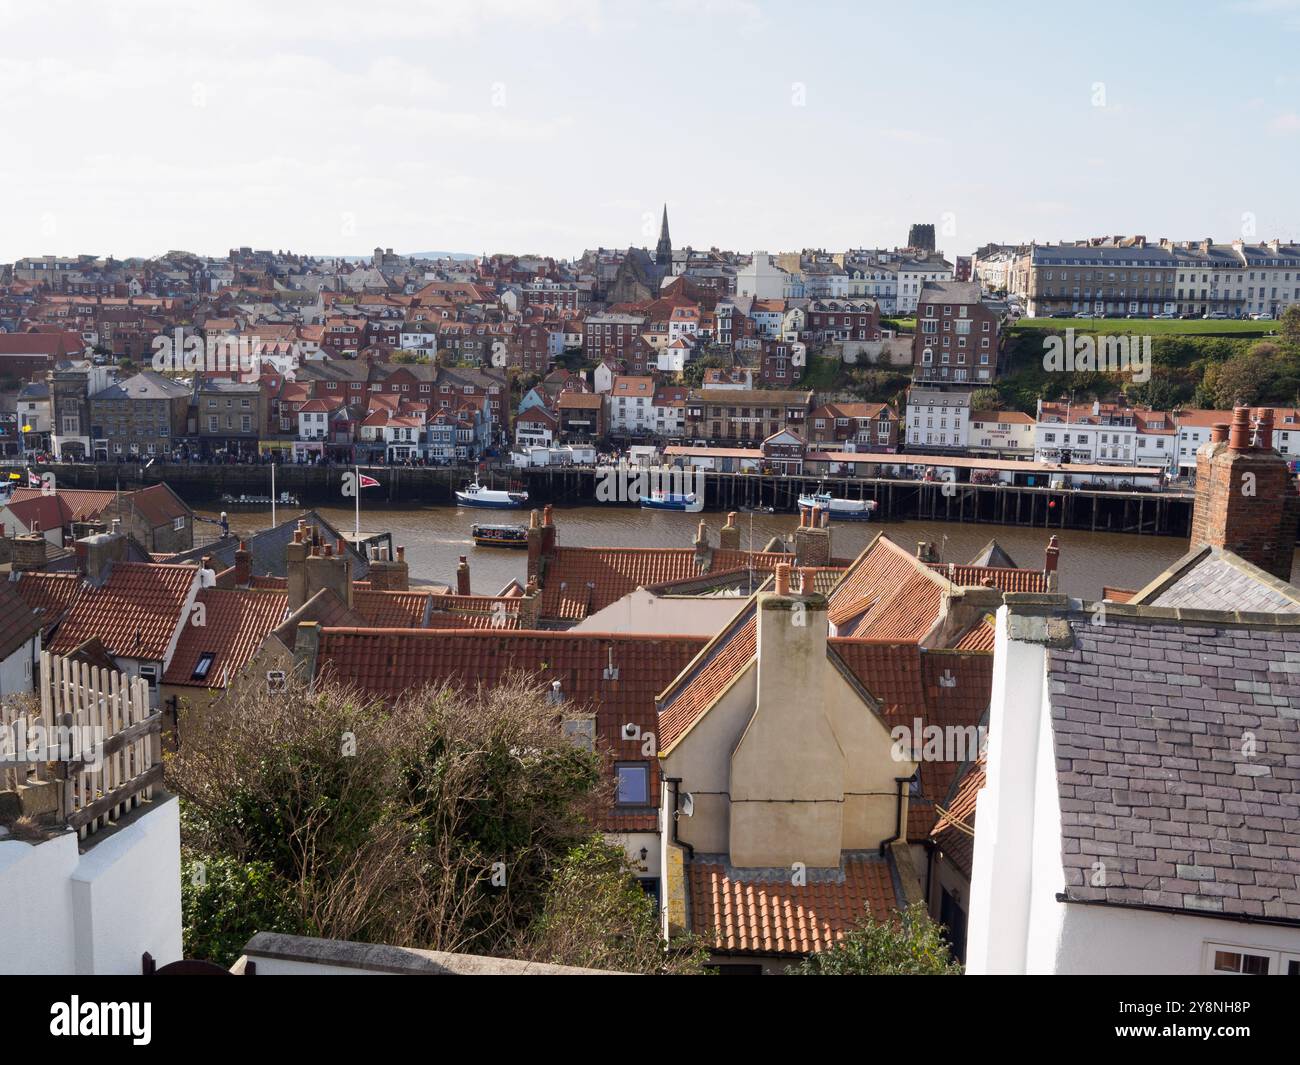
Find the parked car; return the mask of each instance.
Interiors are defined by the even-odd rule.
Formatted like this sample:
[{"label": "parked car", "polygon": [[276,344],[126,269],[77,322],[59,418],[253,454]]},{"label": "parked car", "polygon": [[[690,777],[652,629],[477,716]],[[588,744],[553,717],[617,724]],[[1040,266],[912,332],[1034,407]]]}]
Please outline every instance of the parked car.
[{"label": "parked car", "polygon": [[1224,312],[1211,312],[1203,315],[1203,320],[1227,320],[1230,316]]},{"label": "parked car", "polygon": [[1088,319],[1093,317],[1093,314],[1090,312],[1078,312],[1072,316],[1076,319]]},{"label": "parked car", "polygon": [[1154,319],[1166,320],[1175,319],[1177,316],[1171,313],[1160,313],[1150,316]]}]

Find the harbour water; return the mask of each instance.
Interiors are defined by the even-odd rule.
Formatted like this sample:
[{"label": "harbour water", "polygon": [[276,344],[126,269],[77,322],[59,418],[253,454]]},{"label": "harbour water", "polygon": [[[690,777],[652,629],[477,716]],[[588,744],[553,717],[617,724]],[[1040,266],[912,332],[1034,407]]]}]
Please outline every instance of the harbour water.
[{"label": "harbour water", "polygon": [[[491,512],[446,506],[362,508],[362,532],[392,532],[394,545],[404,545],[412,579],[454,584],[456,563],[462,553],[469,558],[474,593],[494,594],[512,579],[525,579],[525,551],[475,547],[470,539],[470,526],[477,521],[528,523],[528,511]],[[1178,538],[1129,535],[1065,529],[1056,531],[1061,547],[1059,570],[1061,591],[1085,599],[1099,599],[1104,586],[1136,590],[1187,551],[1187,541]],[[943,561],[966,563],[995,537],[1021,567],[1041,568],[1049,532],[1040,528],[924,521],[840,522],[833,526],[832,552],[839,558],[855,557],[881,530],[911,551],[921,539],[935,542]],[[715,547],[725,515],[640,510],[625,506],[557,506],[554,511],[561,546],[645,547],[690,547],[698,521],[704,519]],[[739,514],[743,547],[762,548],[773,536],[791,536],[799,518],[793,514]],[[232,531],[240,535],[270,526],[270,509],[229,514]],[[342,532],[353,530],[353,509],[325,507],[316,511]],[[278,508],[277,520],[284,521],[301,513],[299,508]],[[199,512],[215,518],[218,511],[210,509]]]}]

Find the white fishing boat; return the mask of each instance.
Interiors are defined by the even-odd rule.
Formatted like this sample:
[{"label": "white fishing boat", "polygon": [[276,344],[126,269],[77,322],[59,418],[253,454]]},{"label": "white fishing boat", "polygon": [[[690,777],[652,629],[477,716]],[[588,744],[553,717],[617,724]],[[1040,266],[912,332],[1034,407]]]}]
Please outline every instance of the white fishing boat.
[{"label": "white fishing boat", "polygon": [[799,496],[799,506],[817,511],[828,511],[832,519],[869,520],[879,504],[873,500],[852,500],[833,496],[828,492],[819,492]]},{"label": "white fishing boat", "polygon": [[487,488],[481,485],[476,480],[455,493],[458,505],[473,507],[497,509],[517,509],[522,507],[528,502],[528,492],[498,490]]}]

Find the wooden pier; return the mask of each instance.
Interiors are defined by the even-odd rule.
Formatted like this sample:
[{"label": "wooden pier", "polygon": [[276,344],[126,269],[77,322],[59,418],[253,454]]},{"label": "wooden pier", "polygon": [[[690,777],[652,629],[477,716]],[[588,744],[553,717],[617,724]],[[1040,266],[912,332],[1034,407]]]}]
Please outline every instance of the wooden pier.
[{"label": "wooden pier", "polygon": [[[1175,490],[1153,491],[1074,489],[891,479],[730,473],[704,472],[706,511],[724,512],[749,507],[773,507],[778,512],[795,512],[799,496],[821,490],[842,498],[876,501],[878,517],[1099,531],[1186,537],[1190,533],[1193,493]],[[154,463],[146,469],[134,464],[79,464],[50,466],[58,484],[69,488],[126,489],[163,481],[191,504],[219,507],[221,495],[267,495],[271,489],[269,465],[174,465]],[[361,467],[381,485],[364,491],[363,504],[418,505],[454,503],[454,492],[475,475],[470,467]],[[532,468],[494,468],[479,477],[491,487],[522,486],[537,503],[596,505],[597,471],[590,467],[536,467]],[[303,505],[351,506],[353,497],[344,493],[349,466],[277,465],[276,490],[297,496]]]}]

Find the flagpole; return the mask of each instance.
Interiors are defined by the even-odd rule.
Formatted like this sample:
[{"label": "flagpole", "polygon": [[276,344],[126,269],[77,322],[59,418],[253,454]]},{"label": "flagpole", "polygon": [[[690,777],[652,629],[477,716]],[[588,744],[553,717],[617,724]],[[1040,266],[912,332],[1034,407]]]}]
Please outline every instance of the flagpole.
[{"label": "flagpole", "polygon": [[272,528],[276,528],[276,497],[275,474],[275,455],[272,453],[271,474],[271,506]]},{"label": "flagpole", "polygon": [[360,498],[361,486],[359,470],[359,465],[354,465],[354,471],[356,483],[355,494],[355,498],[356,512],[354,530],[354,539],[356,543],[360,542],[359,502]]}]

